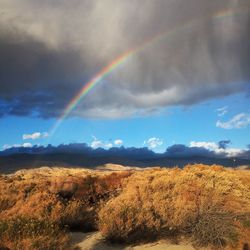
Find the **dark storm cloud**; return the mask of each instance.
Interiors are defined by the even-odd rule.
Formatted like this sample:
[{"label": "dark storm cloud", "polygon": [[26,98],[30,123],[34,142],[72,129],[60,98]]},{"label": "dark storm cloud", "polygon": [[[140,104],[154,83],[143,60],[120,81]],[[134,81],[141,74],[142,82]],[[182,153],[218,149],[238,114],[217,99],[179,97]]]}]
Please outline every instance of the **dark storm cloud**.
[{"label": "dark storm cloud", "polygon": [[[175,144],[169,147],[168,147],[165,154],[168,156],[173,157],[192,157],[197,156],[208,157],[212,157],[219,156],[213,151],[211,151],[203,147],[189,147],[185,145],[181,144]],[[223,156],[225,156],[224,154]]]},{"label": "dark storm cloud", "polygon": [[9,114],[20,115],[27,115],[34,111],[38,111],[43,116],[56,116],[62,107],[66,105],[72,95],[76,93],[80,87],[75,84],[75,80],[79,82],[81,78],[80,73],[84,71],[84,64],[78,53],[72,50],[56,49],[47,47],[45,43],[38,41],[29,35],[11,31],[7,34],[2,31],[0,39],[0,96],[2,104],[10,108],[1,110],[2,114],[7,111]]},{"label": "dark storm cloud", "polygon": [[[150,114],[171,105],[189,105],[213,98],[224,96],[239,92],[249,93],[250,63],[250,2],[241,0],[221,0],[217,1],[195,0],[120,1],[112,0],[103,0],[88,1],[82,0],[60,1],[0,0],[0,115],[38,115],[46,118],[59,116],[67,104],[86,82],[102,68],[123,52],[142,43],[160,33],[165,33],[162,37],[142,49],[109,75],[86,96],[72,114],[78,116],[114,118],[119,117]],[[214,15],[229,9],[232,15]]]}]

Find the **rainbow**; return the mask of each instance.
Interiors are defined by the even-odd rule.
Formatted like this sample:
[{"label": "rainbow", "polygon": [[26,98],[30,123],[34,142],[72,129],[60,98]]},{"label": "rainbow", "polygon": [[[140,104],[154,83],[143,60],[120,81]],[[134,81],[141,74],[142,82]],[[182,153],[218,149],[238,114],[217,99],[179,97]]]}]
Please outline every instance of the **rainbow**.
[{"label": "rainbow", "polygon": [[66,107],[63,112],[63,114],[58,120],[54,126],[50,133],[52,136],[63,121],[78,104],[98,83],[105,77],[109,74],[116,68],[123,63],[131,56],[134,54],[134,50],[130,50],[125,53],[121,55],[113,61],[107,66],[105,67],[99,72],[88,82],[87,82],[79,92],[70,102]]},{"label": "rainbow", "polygon": [[[80,89],[79,93],[74,97],[64,109],[62,114],[56,122],[50,131],[50,136],[53,135],[64,120],[87,94],[103,79],[107,76],[117,68],[124,63],[131,57],[140,51],[144,49],[149,45],[163,37],[173,35],[187,29],[187,28],[192,26],[196,23],[200,21],[200,19],[196,19],[188,22],[183,23],[174,28],[167,31],[162,32],[151,38],[145,41],[138,46],[127,51],[119,56],[106,66],[103,68]],[[241,7],[240,9],[228,9],[217,12],[213,15],[205,18],[202,20],[210,19],[219,20],[226,17],[229,17],[235,14],[239,13],[243,11],[249,11],[249,8],[245,7],[245,8]]]}]

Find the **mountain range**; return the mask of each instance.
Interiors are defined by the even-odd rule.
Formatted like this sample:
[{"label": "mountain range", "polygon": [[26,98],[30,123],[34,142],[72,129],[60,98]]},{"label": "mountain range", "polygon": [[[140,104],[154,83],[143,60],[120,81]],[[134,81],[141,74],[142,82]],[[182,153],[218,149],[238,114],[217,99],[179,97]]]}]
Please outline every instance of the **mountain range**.
[{"label": "mountain range", "polygon": [[163,153],[156,153],[146,147],[141,148],[129,147],[131,148],[117,147],[106,149],[100,148],[94,149],[83,143],[74,143],[72,144],[54,146],[50,145],[46,146],[36,146],[28,148],[22,147],[10,148],[0,152],[0,173],[10,173],[23,168],[34,168],[44,166],[52,166],[77,167],[94,168],[108,163],[119,164],[126,166],[142,167],[153,167],[157,166],[164,167],[172,167],[177,166],[182,167],[188,164],[201,163],[210,165],[215,164],[222,165],[227,167],[250,166],[250,150],[246,151],[236,157],[229,157],[201,147],[190,147],[180,144],[176,144],[170,147]]}]

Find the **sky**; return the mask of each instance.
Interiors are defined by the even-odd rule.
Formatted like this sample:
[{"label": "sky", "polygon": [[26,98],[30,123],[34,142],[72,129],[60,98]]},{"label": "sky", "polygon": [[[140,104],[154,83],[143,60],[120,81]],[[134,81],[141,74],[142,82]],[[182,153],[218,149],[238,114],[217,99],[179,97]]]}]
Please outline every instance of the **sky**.
[{"label": "sky", "polygon": [[250,28],[250,2],[243,0],[220,0],[216,1],[198,0],[137,0],[133,1],[111,0],[56,0],[45,1],[33,0],[0,0],[0,150],[20,146],[29,147],[35,145],[55,145],[82,142],[88,143],[92,147],[147,147],[157,152],[163,152],[173,144],[182,144],[192,147],[203,147],[218,152],[222,142],[229,155],[247,149],[250,143]]}]

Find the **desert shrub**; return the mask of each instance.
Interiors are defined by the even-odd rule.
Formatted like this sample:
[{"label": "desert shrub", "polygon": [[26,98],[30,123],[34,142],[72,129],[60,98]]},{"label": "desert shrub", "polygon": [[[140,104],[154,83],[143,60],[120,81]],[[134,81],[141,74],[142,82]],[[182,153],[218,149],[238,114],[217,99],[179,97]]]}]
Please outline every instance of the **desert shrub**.
[{"label": "desert shrub", "polygon": [[238,239],[236,226],[234,224],[234,217],[230,214],[222,212],[210,211],[201,215],[198,221],[194,226],[192,230],[192,237],[198,245],[205,246],[209,245],[213,245],[218,247],[222,247],[228,244],[232,245],[236,243]]},{"label": "desert shrub", "polygon": [[[151,240],[155,238],[159,232],[161,222],[159,218],[155,215],[146,210],[139,206],[132,206],[124,201],[122,201],[117,204],[113,204],[118,201],[111,201],[105,208],[100,211],[99,216],[99,227],[101,228],[102,232],[109,240],[117,242],[134,242],[142,240]],[[111,205],[114,209],[110,210]],[[108,213],[110,217],[107,216]]]},{"label": "desert shrub", "polygon": [[3,211],[8,209],[15,205],[15,202],[7,198],[2,197],[2,199],[0,196],[0,211]]},{"label": "desert shrub", "polygon": [[245,220],[243,222],[243,226],[246,227],[250,228],[250,219]]},{"label": "desert shrub", "polygon": [[[184,235],[189,236],[194,234],[196,239],[200,239],[200,245],[212,244],[217,246],[220,245],[234,244],[237,240],[236,234],[237,229],[231,219],[225,219],[227,214],[247,213],[250,209],[250,191],[247,185],[242,183],[236,171],[230,171],[218,166],[211,166],[197,165],[195,166],[188,166],[182,170],[178,169],[146,170],[142,172],[138,172],[127,178],[126,185],[120,195],[105,203],[99,213],[99,228],[105,237],[112,240],[125,241],[133,241],[144,240],[147,234],[147,239],[164,236],[173,236]],[[220,214],[211,211],[224,211]],[[206,224],[211,229],[206,231]]]},{"label": "desert shrub", "polygon": [[48,217],[57,224],[61,226],[66,226],[71,230],[86,231],[90,231],[95,229],[95,217],[93,213],[93,210],[89,209],[88,208],[84,202],[80,200],[72,200],[62,203],[58,203],[54,206],[51,209],[50,213]]},{"label": "desert shrub", "polygon": [[4,220],[0,220],[0,241],[3,246],[2,247],[13,249],[40,249],[38,250],[47,249],[69,249],[68,240],[64,230],[60,228],[55,224],[47,220],[40,220],[27,217],[17,217],[12,219]]},{"label": "desert shrub", "polygon": [[0,179],[0,217],[9,219],[16,215],[25,216],[31,215],[36,218],[48,218],[59,225],[67,225],[72,228],[76,227],[90,229],[96,228],[96,212],[99,208],[100,203],[116,195],[119,187],[120,189],[122,180],[128,176],[127,172],[111,173],[113,172],[98,175],[93,172],[88,174],[83,170],[73,170],[61,169],[49,170],[45,169],[44,171],[38,170],[33,172],[21,173],[22,177],[18,176],[6,176]]},{"label": "desert shrub", "polygon": [[[31,171],[25,171],[9,176],[0,177],[0,248],[21,249],[67,249],[67,238],[64,230],[66,226],[71,230],[94,230],[99,228],[105,237],[111,240],[133,242],[140,240],[151,240],[157,237],[176,237],[180,235],[193,236],[196,242],[202,245],[213,244],[217,246],[221,244],[231,244],[238,239],[234,236],[238,233],[239,248],[233,246],[233,250],[242,249],[242,245],[250,242],[249,216],[245,216],[250,211],[250,171],[227,170],[219,166],[212,166],[197,165],[188,166],[183,169],[176,168],[172,169],[152,169],[140,171],[88,171],[80,169],[53,169],[48,168]],[[228,214],[236,215],[233,221],[227,219]],[[226,227],[231,228],[225,232]],[[218,211],[222,212],[217,216]]]},{"label": "desert shrub", "polygon": [[[116,196],[122,184],[123,179],[130,175],[127,171],[114,173],[110,172],[100,173],[78,169],[59,169],[42,168],[37,170],[21,171],[13,175],[5,176],[0,178],[0,225],[1,241],[0,250],[8,246],[12,249],[61,249],[66,243],[65,233],[62,229],[66,227],[70,230],[75,230],[88,231],[97,229],[96,223],[97,217],[97,212],[101,204],[112,197]],[[32,215],[32,220],[29,216]],[[60,237],[61,243],[59,241]]]},{"label": "desert shrub", "polygon": [[129,171],[122,171],[124,172],[114,173],[110,173],[102,175],[93,176],[89,174],[87,175],[79,181],[78,182],[78,187],[74,195],[75,200],[76,199],[83,199],[89,205],[93,206],[98,205],[99,202],[104,201],[112,197],[117,195],[118,191],[122,186],[123,180],[125,179],[133,173]]}]

